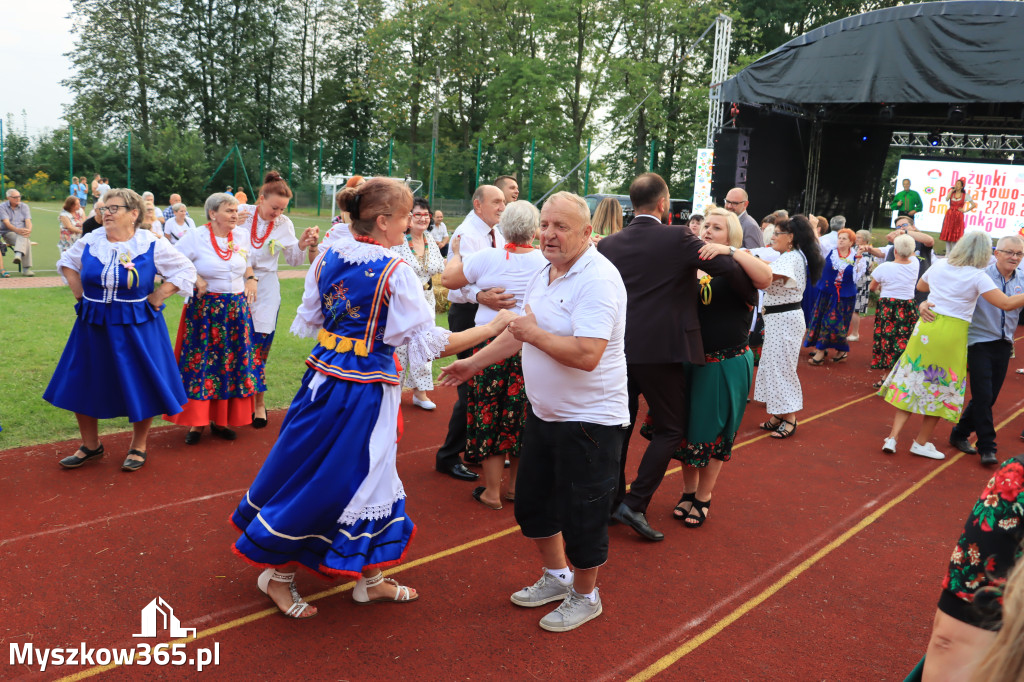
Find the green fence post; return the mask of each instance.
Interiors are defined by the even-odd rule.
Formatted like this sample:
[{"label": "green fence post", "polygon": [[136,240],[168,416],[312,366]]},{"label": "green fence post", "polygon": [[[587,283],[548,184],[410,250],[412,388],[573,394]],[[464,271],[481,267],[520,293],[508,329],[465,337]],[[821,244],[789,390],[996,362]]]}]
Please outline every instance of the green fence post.
[{"label": "green fence post", "polygon": [[73,124],[69,124],[69,186],[70,184],[70,180],[73,175]]},{"label": "green fence post", "polygon": [[4,196],[5,190],[4,165],[4,155],[3,132],[3,122],[0,118],[0,196]]},{"label": "green fence post", "polygon": [[357,144],[357,140],[354,139],[352,142],[352,157],[351,174],[354,175],[356,174],[356,164]]},{"label": "green fence post", "polygon": [[436,151],[436,139],[432,139],[431,151],[430,172],[428,190],[428,197],[429,201],[433,201],[434,180]]},{"label": "green fence post", "polygon": [[128,189],[131,189],[131,133],[129,129],[127,139],[127,179],[126,184]]},{"label": "green fence post", "polygon": [[[293,143],[294,141],[290,139],[289,142],[289,157],[288,178],[288,182],[289,186],[292,186],[293,159]],[[294,203],[294,192],[293,196],[288,205],[289,212]]]},{"label": "green fence post", "polygon": [[391,177],[392,173],[393,149],[394,142],[394,138],[392,136],[389,141],[388,171],[387,172],[388,177]]},{"label": "green fence post", "polygon": [[265,175],[264,167],[264,142],[261,137],[260,144],[260,172],[258,180],[261,184]]},{"label": "green fence post", "polygon": [[533,138],[531,142],[531,153],[529,174],[528,195],[528,201],[532,202],[532,193],[534,173],[535,144],[536,140],[537,139]]},{"label": "green fence post", "polygon": [[322,173],[323,151],[323,141],[321,138],[319,148],[318,175],[318,185],[317,208],[317,216],[320,216],[322,200],[322,182],[323,178]]},{"label": "green fence post", "polygon": [[480,185],[480,168],[481,162],[482,142],[482,138],[478,138],[478,142],[476,164],[476,172],[474,189]]},{"label": "green fence post", "polygon": [[656,156],[656,149],[657,141],[656,139],[652,139],[650,154],[649,167],[649,172],[653,172],[655,164]]},{"label": "green fence post", "polygon": [[[233,182],[232,187],[234,192],[238,191],[237,173],[238,169],[238,165],[237,156],[233,157]],[[237,153],[238,150],[237,142],[234,142],[233,147]]]},{"label": "green fence post", "polygon": [[584,196],[589,195],[589,178],[590,166],[591,144],[591,138],[588,138],[587,153],[586,161],[585,166],[585,175]]}]

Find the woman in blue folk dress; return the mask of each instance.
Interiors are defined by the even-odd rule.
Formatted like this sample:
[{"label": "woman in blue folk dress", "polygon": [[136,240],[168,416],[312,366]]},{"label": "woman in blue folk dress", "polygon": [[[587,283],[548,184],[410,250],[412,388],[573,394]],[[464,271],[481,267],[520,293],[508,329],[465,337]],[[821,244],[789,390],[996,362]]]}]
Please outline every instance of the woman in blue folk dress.
[{"label": "woman in blue folk dress", "polygon": [[[76,453],[59,461],[64,468],[76,468],[105,454],[98,435],[98,420],[125,416],[133,423],[133,440],[122,469],[135,472],[146,462],[147,437],[154,415],[180,412],[187,401],[162,312],[164,300],[176,292],[191,294],[196,278],[196,268],[168,242],[139,227],[144,205],[137,193],[126,189],[109,190],[105,208],[100,210],[104,226],[82,237],[62,255],[56,267],[75,295],[77,317],[63,355],[44,394],[44,400],[76,414],[83,442]],[[165,280],[157,287],[153,284],[158,273]]]},{"label": "woman in blue folk dress", "polygon": [[859,251],[854,249],[855,235],[850,229],[843,229],[838,232],[837,245],[825,258],[823,271],[818,286],[818,298],[804,338],[804,347],[813,347],[817,350],[808,363],[818,366],[824,363],[828,355],[828,349],[835,349],[838,353],[831,359],[835,363],[846,361],[849,350],[847,335],[851,321],[857,294],[857,282],[866,270],[867,262]]},{"label": "woman in blue folk dress", "polygon": [[308,368],[282,425],[281,433],[262,468],[230,520],[242,533],[232,550],[247,561],[266,569],[259,577],[258,585],[288,617],[308,618],[317,612],[299,596],[292,582],[299,564],[321,575],[359,577],[352,596],[356,602],[409,602],[418,598],[416,591],[385,579],[380,569],[401,562],[415,529],[405,510],[405,491],[396,469],[401,388],[393,348],[407,344],[410,364],[422,364],[438,356],[464,350],[500,332],[515,315],[506,312],[489,325],[454,334],[435,325],[414,270],[390,249],[404,240],[414,198],[404,184],[388,179],[372,179],[357,189],[344,189],[338,202],[351,216],[352,239],[338,240],[315,261],[306,278],[304,297],[290,331],[318,340],[306,361]]}]

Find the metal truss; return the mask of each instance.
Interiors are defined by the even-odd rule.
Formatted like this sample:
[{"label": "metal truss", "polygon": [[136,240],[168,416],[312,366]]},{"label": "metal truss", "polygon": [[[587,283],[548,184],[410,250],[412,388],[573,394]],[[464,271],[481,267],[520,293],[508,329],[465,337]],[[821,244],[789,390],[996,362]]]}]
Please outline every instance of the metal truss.
[{"label": "metal truss", "polygon": [[732,19],[724,14],[719,14],[715,23],[715,40],[712,63],[706,136],[706,148],[713,148],[715,134],[722,124],[723,120],[723,103],[720,98],[720,86],[727,77],[732,31]]},{"label": "metal truss", "polygon": [[944,133],[930,132],[913,132],[893,131],[890,146],[921,149],[962,150],[992,150],[1006,152],[1024,151],[1024,136],[1018,135]]},{"label": "metal truss", "polygon": [[808,151],[808,157],[803,212],[812,214],[816,209],[816,202],[821,156],[823,125],[821,121],[815,120],[811,126],[811,134]]}]

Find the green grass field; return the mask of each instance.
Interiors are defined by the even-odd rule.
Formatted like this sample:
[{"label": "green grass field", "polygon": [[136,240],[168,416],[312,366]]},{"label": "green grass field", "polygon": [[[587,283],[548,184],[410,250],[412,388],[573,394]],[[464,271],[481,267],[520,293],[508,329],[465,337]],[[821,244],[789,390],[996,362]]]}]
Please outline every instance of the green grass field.
[{"label": "green grass field", "polygon": [[[54,407],[42,399],[43,393],[63,352],[75,319],[72,296],[67,288],[4,290],[0,296],[0,313],[5,321],[0,327],[0,345],[3,361],[0,365],[0,423],[0,450],[78,437],[77,423],[73,414]],[[272,409],[287,407],[298,388],[305,369],[304,361],[315,341],[293,336],[287,332],[302,295],[303,281],[299,279],[282,280],[282,304],[278,328],[267,369],[267,404]],[[178,295],[169,299],[164,313],[171,339],[175,338],[184,300]],[[126,418],[101,422],[102,434],[130,429]],[[449,357],[434,362],[434,375],[451,362]],[[447,327],[446,315],[437,315],[437,324]]]}]

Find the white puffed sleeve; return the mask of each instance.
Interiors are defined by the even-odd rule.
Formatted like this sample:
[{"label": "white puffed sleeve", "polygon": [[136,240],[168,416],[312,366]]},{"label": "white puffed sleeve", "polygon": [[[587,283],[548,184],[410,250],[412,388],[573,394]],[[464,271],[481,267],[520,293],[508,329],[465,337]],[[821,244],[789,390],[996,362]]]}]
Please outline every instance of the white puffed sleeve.
[{"label": "white puffed sleeve", "polygon": [[288,217],[282,215],[277,219],[282,221],[280,227],[275,227],[275,233],[274,237],[283,250],[286,263],[292,267],[302,266],[306,252],[298,247],[299,242],[295,232],[295,227]]},{"label": "white puffed sleeve", "polygon": [[295,318],[290,328],[290,333],[299,337],[308,338],[315,337],[323,325],[324,319],[321,306],[321,299],[318,284],[318,267],[325,254],[321,253],[310,267],[305,277],[303,298],[297,309]]},{"label": "white puffed sleeve", "polygon": [[798,268],[802,269],[804,266],[802,255],[798,251],[794,250],[784,254],[778,259],[770,264],[774,275],[781,275],[785,277],[783,285],[786,288],[801,288],[803,278],[798,273]]},{"label": "white puffed sleeve", "polygon": [[870,257],[863,256],[860,258],[856,258],[853,267],[854,268],[852,276],[855,284],[859,282],[866,272]]},{"label": "white puffed sleeve", "polygon": [[80,273],[82,268],[82,259],[86,245],[93,242],[95,231],[77,240],[67,251],[63,252],[56,265],[57,272],[60,276],[63,283],[67,285],[68,283],[64,275],[63,268],[67,268],[75,272]]},{"label": "white puffed sleeve", "polygon": [[451,332],[436,325],[433,311],[429,309],[423,294],[423,286],[412,267],[403,262],[396,267],[389,280],[391,296],[387,322],[383,339],[386,344],[396,347],[407,345],[409,364],[412,367],[420,366],[440,356],[448,342]]},{"label": "white puffed sleeve", "polygon": [[166,239],[157,239],[154,248],[154,263],[159,274],[168,282],[178,287],[177,293],[187,299],[192,295],[197,277],[197,270],[192,262]]}]

